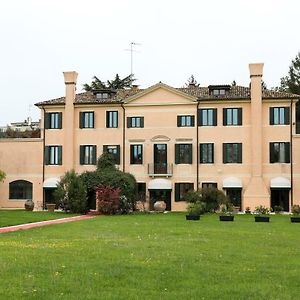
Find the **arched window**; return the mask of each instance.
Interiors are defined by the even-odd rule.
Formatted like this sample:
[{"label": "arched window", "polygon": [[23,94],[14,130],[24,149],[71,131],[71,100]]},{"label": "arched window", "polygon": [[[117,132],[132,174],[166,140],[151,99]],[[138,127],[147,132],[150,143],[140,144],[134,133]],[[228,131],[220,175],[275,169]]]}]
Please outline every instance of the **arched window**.
[{"label": "arched window", "polygon": [[9,199],[18,199],[23,200],[32,199],[32,183],[24,180],[18,180],[9,183]]}]

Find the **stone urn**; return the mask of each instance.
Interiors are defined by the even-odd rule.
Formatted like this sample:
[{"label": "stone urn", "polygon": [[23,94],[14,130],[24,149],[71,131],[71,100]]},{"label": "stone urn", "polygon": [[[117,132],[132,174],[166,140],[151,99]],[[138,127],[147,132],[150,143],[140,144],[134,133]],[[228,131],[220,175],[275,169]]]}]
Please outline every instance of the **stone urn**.
[{"label": "stone urn", "polygon": [[47,203],[46,206],[48,211],[53,212],[54,212],[56,204],[52,203]]},{"label": "stone urn", "polygon": [[25,210],[28,211],[33,211],[34,207],[34,202],[30,199],[31,200],[26,200],[24,206],[25,206]]},{"label": "stone urn", "polygon": [[166,203],[162,200],[158,200],[160,201],[156,201],[154,204],[154,210],[160,212],[164,212],[166,208]]}]

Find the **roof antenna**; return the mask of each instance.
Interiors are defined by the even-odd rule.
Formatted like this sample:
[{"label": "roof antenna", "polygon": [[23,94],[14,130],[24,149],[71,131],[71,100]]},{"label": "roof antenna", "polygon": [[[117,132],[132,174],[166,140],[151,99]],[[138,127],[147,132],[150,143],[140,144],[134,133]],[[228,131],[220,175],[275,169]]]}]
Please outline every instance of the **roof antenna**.
[{"label": "roof antenna", "polygon": [[139,52],[135,50],[134,47],[134,46],[138,46],[142,45],[142,44],[134,42],[131,42],[130,45],[130,49],[125,49],[125,51],[130,51],[131,58],[130,63],[130,73],[132,77],[133,74],[133,52]]}]

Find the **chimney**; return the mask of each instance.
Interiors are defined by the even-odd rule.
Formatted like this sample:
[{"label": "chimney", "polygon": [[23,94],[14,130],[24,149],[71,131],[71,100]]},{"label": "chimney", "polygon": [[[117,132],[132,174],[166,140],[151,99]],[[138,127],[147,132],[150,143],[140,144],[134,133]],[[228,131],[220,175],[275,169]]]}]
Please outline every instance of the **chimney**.
[{"label": "chimney", "polygon": [[65,96],[65,108],[63,112],[63,130],[64,134],[63,155],[63,161],[64,171],[68,171],[74,168],[74,125],[75,127],[74,120],[74,105],[76,93],[76,86],[78,73],[74,71],[69,72],[63,72],[64,76],[65,88],[66,93]]}]

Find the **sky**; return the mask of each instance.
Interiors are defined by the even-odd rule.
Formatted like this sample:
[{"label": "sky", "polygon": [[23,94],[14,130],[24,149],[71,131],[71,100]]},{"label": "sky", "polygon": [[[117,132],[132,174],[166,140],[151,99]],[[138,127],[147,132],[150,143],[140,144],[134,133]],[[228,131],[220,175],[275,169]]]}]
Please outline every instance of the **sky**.
[{"label": "sky", "polygon": [[4,0],[0,1],[0,126],[24,120],[30,115],[34,121],[40,118],[40,110],[33,105],[38,102],[64,96],[63,71],[78,71],[77,91],[81,92],[83,83],[90,83],[94,74],[102,80],[111,80],[117,72],[123,78],[131,73],[130,42],[141,44],[134,46],[133,61],[133,72],[139,86],[145,88],[161,81],[174,87],[182,87],[192,74],[203,87],[212,84],[230,84],[234,79],[238,85],[248,86],[249,80],[248,63],[264,62],[264,80],[268,88],[279,85],[281,77],[285,76],[292,61],[300,50],[299,27],[300,0],[206,0],[153,0],[149,1],[139,0]]}]

